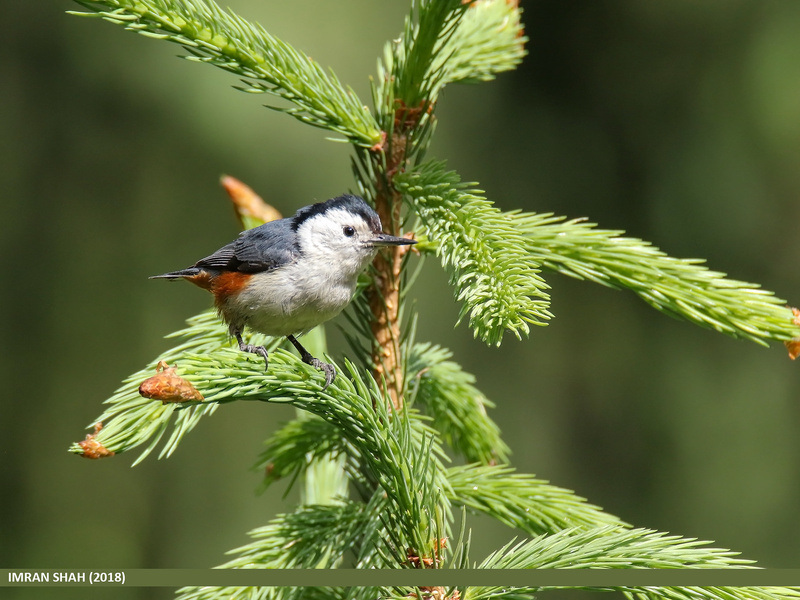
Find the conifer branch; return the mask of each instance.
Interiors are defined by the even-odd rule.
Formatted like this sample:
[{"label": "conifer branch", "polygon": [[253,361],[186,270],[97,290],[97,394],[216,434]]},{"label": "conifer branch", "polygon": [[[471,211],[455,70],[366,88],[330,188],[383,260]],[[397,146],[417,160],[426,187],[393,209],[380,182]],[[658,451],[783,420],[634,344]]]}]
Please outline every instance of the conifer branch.
[{"label": "conifer branch", "polygon": [[471,2],[420,2],[406,21],[403,34],[399,40],[388,46],[384,54],[384,63],[379,70],[379,81],[393,81],[392,94],[378,93],[379,97],[395,102],[385,102],[384,114],[393,115],[399,103],[409,108],[435,103],[441,90],[449,83],[489,81],[502,72],[514,69],[525,55],[524,45],[526,40],[520,18],[522,12],[517,3],[506,0],[478,0]]},{"label": "conifer branch", "polygon": [[439,85],[440,88],[449,83],[460,82],[469,83],[493,80],[497,74],[514,69],[526,54],[525,47],[527,40],[521,20],[522,10],[517,3],[509,0],[478,0],[471,3],[454,32],[437,55],[438,68],[443,71]]},{"label": "conifer branch", "polygon": [[640,600],[653,600],[664,598],[671,600],[788,600],[797,600],[800,596],[800,589],[775,586],[773,587],[689,587],[667,588],[658,587],[654,588],[630,587],[615,588],[631,599],[636,598]]},{"label": "conifer branch", "polygon": [[[567,530],[551,535],[545,535],[517,544],[511,543],[489,556],[477,567],[492,569],[586,568],[599,569],[707,568],[714,569],[731,569],[752,568],[752,561],[737,558],[737,553],[728,550],[708,547],[708,542],[642,529],[624,529],[604,527],[590,530]],[[651,587],[615,586],[604,588],[576,588],[598,591],[620,591],[630,598],[643,600],[798,600],[800,593],[796,588],[774,587],[697,587],[691,586]],[[515,588],[487,587],[468,587],[462,596],[463,600],[481,600],[489,598],[514,598],[527,597],[548,589],[576,589],[575,587]]]},{"label": "conifer branch", "polygon": [[[344,502],[340,504],[302,506],[292,513],[277,516],[268,525],[253,530],[248,534],[254,540],[248,545],[232,550],[229,554],[238,554],[237,558],[219,567],[224,568],[330,568],[338,564],[345,553],[356,544],[360,536],[360,529],[366,517],[366,505],[354,502]],[[315,531],[315,536],[305,536],[311,530]]]},{"label": "conifer branch", "polygon": [[[414,548],[420,557],[435,556],[437,539],[449,536],[450,510],[446,495],[449,489],[443,464],[444,454],[436,440],[435,431],[407,411],[402,415],[394,414],[378,384],[348,362],[346,366],[350,378],[339,377],[325,390],[307,381],[308,367],[292,356],[280,351],[273,353],[270,374],[243,376],[230,380],[226,375],[229,370],[238,371],[241,352],[220,351],[213,354],[187,358],[187,362],[197,361],[197,375],[193,381],[209,400],[222,400],[233,395],[241,396],[240,390],[248,387],[248,378],[267,380],[253,398],[264,401],[289,402],[298,408],[313,413],[337,427],[356,451],[363,472],[376,485],[383,489],[391,508],[383,514],[395,549]],[[202,374],[214,374],[204,381],[198,376]]]},{"label": "conifer branch", "polygon": [[549,305],[548,286],[539,275],[539,264],[526,248],[530,245],[526,237],[520,234],[515,222],[480,195],[480,191],[468,189],[455,172],[445,171],[443,162],[428,162],[412,171],[398,175],[395,180],[398,189],[409,198],[424,227],[423,234],[439,243],[437,253],[445,268],[451,268],[450,281],[458,301],[462,302],[459,321],[469,314],[469,323],[475,335],[488,344],[499,345],[506,330],[520,338],[529,333],[529,324],[542,325],[553,315],[546,309]]},{"label": "conifer branch", "polygon": [[579,279],[586,279],[614,288],[631,290],[656,309],[666,313],[735,337],[748,339],[766,345],[764,340],[789,340],[800,335],[800,327],[794,324],[791,310],[785,306],[785,301],[754,284],[725,278],[725,274],[707,269],[702,259],[681,259],[670,257],[649,243],[635,238],[623,237],[621,231],[598,229],[595,224],[578,219],[566,221],[564,217],[520,212],[509,214],[515,226],[528,240],[527,249],[541,266]]},{"label": "conifer branch", "polygon": [[[288,403],[318,416],[336,428],[353,448],[364,475],[372,485],[382,488],[392,508],[383,514],[391,540],[396,549],[414,548],[420,558],[437,555],[437,540],[449,536],[449,524],[452,520],[447,497],[449,486],[445,476],[444,453],[436,440],[436,433],[414,413],[395,414],[375,380],[363,374],[348,362],[346,368],[347,377],[342,374],[326,390],[318,371],[282,349],[271,352],[269,373],[263,373],[261,359],[229,348],[216,348],[197,355],[184,349],[180,362],[183,375],[204,395],[205,400],[175,411],[177,419],[186,411],[198,410],[196,420],[217,404],[241,400],[251,400]],[[111,451],[120,451],[144,443],[167,427],[173,410],[168,412],[160,402],[139,398],[140,402],[133,402],[124,393],[111,399],[118,402],[111,408],[108,428],[122,436],[122,441],[113,436],[101,440]],[[157,438],[150,443],[148,450],[157,442]]]},{"label": "conifer branch", "polygon": [[289,478],[289,488],[312,461],[326,457],[335,458],[346,452],[346,441],[339,430],[329,422],[319,419],[298,418],[289,422],[275,432],[265,443],[265,447],[255,467],[264,470],[265,474],[263,485],[264,489],[279,480]]},{"label": "conifer branch", "polygon": [[[165,352],[143,369],[129,376],[118,390],[105,403],[109,406],[94,423],[103,423],[103,427],[95,437],[110,452],[121,453],[145,444],[149,444],[133,464],[138,464],[154,450],[172,423],[172,432],[159,454],[159,458],[167,457],[172,454],[185,434],[192,430],[203,416],[212,414],[219,408],[216,403],[189,403],[182,407],[172,403],[168,404],[142,397],[139,392],[140,384],[155,373],[157,364],[162,361],[177,365],[178,373],[184,373],[182,357],[187,352],[212,352],[231,345],[230,337],[226,328],[212,309],[187,320],[188,327],[169,336],[183,339],[182,343]],[[253,335],[254,343],[264,344],[271,349],[277,347],[279,340],[270,340],[264,336]],[[83,454],[83,448],[78,444],[72,444],[70,452]]]},{"label": "conifer branch", "polygon": [[347,443],[338,430],[328,422],[300,411],[299,416],[282,427],[265,442],[266,447],[254,468],[264,472],[264,477],[260,490],[264,490],[276,481],[288,478],[286,495],[300,476],[304,477],[301,491],[301,504],[328,504],[346,497],[351,477],[362,478],[356,470],[348,472],[347,456],[354,456],[358,453],[352,448],[345,450]]},{"label": "conifer branch", "polygon": [[[419,0],[412,4],[412,14],[407,17],[402,38],[396,44],[389,70],[394,91],[393,98],[406,107],[415,107],[435,101],[434,92],[441,78],[433,67],[442,58],[442,48],[452,36],[465,12],[467,7],[461,0]],[[390,111],[394,111],[395,106],[389,106]]]},{"label": "conifer branch", "polygon": [[568,490],[551,485],[530,475],[516,473],[514,468],[503,466],[466,465],[448,468],[447,477],[452,489],[451,500],[455,506],[461,505],[490,516],[510,526],[534,535],[556,532],[576,527],[593,528],[610,525],[620,528],[629,527],[617,517],[607,513]]},{"label": "conifer branch", "polygon": [[[595,569],[705,568],[747,568],[752,562],[737,557],[737,553],[725,549],[709,548],[707,542],[641,529],[620,529],[616,527],[603,527],[594,529],[572,529],[518,543],[511,543],[487,557],[478,567],[489,569],[591,568]],[[712,592],[704,592],[702,588],[647,588],[657,597],[667,597],[673,600],[719,600]],[[504,589],[492,587],[472,587],[465,592],[464,600],[480,600],[504,595]],[[538,589],[525,589],[506,590],[515,594],[542,591]],[[737,595],[734,588],[725,588],[735,595],[730,598],[745,599],[748,595]],[[772,600],[786,598],[781,594],[777,594]]]},{"label": "conifer branch", "polygon": [[[576,527],[596,527],[605,525],[628,526],[615,516],[604,512],[568,490],[551,485],[530,475],[516,473],[511,467],[472,464],[447,469],[446,476],[451,491],[449,498],[455,506],[461,505],[499,520],[507,525],[535,535]],[[326,456],[339,456],[343,453],[353,457],[353,464],[358,464],[358,456],[354,449],[343,440],[337,429],[322,421],[294,420],[273,435],[267,443],[267,448],[257,466],[262,468],[268,465],[265,486],[283,478],[289,478],[292,483],[310,461]]]},{"label": "conifer branch", "polygon": [[214,65],[245,78],[245,87],[237,89],[252,93],[266,93],[277,96],[293,104],[292,108],[268,107],[286,113],[308,124],[339,133],[355,144],[370,147],[380,142],[380,130],[373,116],[351,88],[343,86],[332,71],[327,71],[308,56],[267,32],[261,25],[249,22],[230,10],[225,11],[212,0],[75,0],[92,12],[74,14],[101,18],[146,36],[178,43],[190,53],[187,59]]},{"label": "conifer branch", "polygon": [[471,374],[464,372],[458,364],[450,360],[452,353],[448,350],[427,343],[413,345],[408,367],[409,403],[414,406],[422,405],[435,423],[440,434],[449,446],[464,456],[467,461],[485,464],[507,463],[510,450],[501,437],[499,427],[487,414],[486,409],[495,407],[474,385],[475,377]]},{"label": "conifer branch", "polygon": [[[335,505],[302,507],[293,513],[279,515],[267,525],[249,532],[253,542],[228,552],[239,556],[218,567],[229,569],[273,569],[330,568],[339,564],[346,553],[358,545],[363,537],[363,529],[376,520],[375,506],[351,502],[345,502]],[[222,598],[290,600],[304,596],[304,588],[246,587],[189,587],[179,591],[179,600],[216,600]],[[312,530],[315,535],[307,535]]]},{"label": "conifer branch", "polygon": [[552,586],[545,588],[522,588],[518,587],[492,588],[467,588],[467,594],[461,596],[466,600],[467,596],[471,600],[489,598],[503,598],[504,600],[529,599],[544,591],[577,589],[599,592],[620,592],[629,599],[648,600],[798,600],[800,593],[796,588],[782,587],[731,587],[713,586],[709,587],[691,586],[611,586],[602,588],[577,586]]}]

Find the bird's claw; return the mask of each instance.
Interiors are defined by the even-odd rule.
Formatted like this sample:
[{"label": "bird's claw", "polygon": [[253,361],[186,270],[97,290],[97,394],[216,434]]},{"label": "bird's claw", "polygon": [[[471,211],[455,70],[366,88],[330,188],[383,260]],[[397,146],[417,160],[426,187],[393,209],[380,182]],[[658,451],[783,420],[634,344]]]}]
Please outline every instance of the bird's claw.
[{"label": "bird's claw", "polygon": [[319,370],[324,372],[325,376],[325,383],[322,389],[325,390],[333,381],[337,375],[335,367],[332,364],[326,363],[316,358],[312,358],[312,360],[307,363]]},{"label": "bird's claw", "polygon": [[257,346],[249,344],[240,343],[240,351],[257,354],[263,357],[265,362],[265,373],[268,369],[269,365],[268,352],[264,346]]}]

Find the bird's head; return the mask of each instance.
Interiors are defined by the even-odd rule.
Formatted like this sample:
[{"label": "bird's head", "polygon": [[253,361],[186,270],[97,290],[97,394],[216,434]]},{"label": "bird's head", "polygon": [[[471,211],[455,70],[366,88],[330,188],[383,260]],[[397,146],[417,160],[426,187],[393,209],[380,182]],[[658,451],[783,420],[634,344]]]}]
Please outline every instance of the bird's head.
[{"label": "bird's head", "polygon": [[326,201],[308,206],[299,210],[293,219],[292,227],[297,234],[299,246],[302,253],[313,259],[328,261],[331,269],[342,269],[357,275],[370,263],[379,247],[414,244],[414,240],[393,236],[383,233],[379,216],[363,199],[352,195],[344,195]]}]

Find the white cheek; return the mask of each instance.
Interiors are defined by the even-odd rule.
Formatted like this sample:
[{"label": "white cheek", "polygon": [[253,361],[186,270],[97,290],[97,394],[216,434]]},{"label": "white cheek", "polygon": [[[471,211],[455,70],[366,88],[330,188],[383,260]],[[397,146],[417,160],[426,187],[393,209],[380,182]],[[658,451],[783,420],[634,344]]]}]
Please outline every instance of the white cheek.
[{"label": "white cheek", "polygon": [[340,227],[335,227],[330,232],[310,231],[303,231],[301,235],[302,263],[308,270],[324,280],[349,279],[356,277],[372,260],[374,253],[364,249],[358,239],[344,236]]}]

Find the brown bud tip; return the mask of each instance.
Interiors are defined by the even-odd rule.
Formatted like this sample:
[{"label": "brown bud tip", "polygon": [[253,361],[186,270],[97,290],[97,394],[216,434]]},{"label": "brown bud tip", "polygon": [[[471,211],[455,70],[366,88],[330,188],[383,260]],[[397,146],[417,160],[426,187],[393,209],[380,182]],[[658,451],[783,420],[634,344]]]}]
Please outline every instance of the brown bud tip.
[{"label": "brown bud tip", "polygon": [[381,130],[380,135],[380,140],[368,149],[372,152],[379,152],[385,150],[386,145],[387,135],[385,131]]},{"label": "brown bud tip", "polygon": [[[785,341],[784,343],[788,351],[789,356],[793,361],[800,355],[800,337],[796,337],[791,340]],[[800,326],[800,309],[793,307],[786,307],[791,309],[792,315],[792,324]]]},{"label": "brown bud tip", "polygon": [[248,227],[247,219],[254,219],[263,223],[279,219],[281,218],[281,214],[275,208],[268,204],[256,193],[248,186],[234,177],[226,175],[221,178],[221,183],[233,203],[237,215],[243,227]]},{"label": "brown bud tip", "polygon": [[432,557],[420,556],[416,549],[409,547],[407,549],[406,556],[409,564],[410,564],[415,568],[421,568],[422,565],[425,568],[433,568],[435,559]]},{"label": "brown bud tip", "polygon": [[87,434],[84,440],[77,444],[82,448],[83,452],[80,456],[89,459],[96,459],[113,456],[115,453],[109,450],[100,442],[96,440],[96,436],[103,427],[102,423],[96,423],[93,434]]},{"label": "brown bud tip", "polygon": [[170,367],[165,361],[160,361],[156,369],[157,373],[143,382],[139,388],[140,395],[146,398],[160,400],[164,403],[173,402],[201,401],[205,398],[190,382],[176,374],[176,367]]},{"label": "brown bud tip", "polygon": [[[453,590],[452,594],[448,596],[446,588],[441,586],[421,586],[418,588],[419,594],[424,600],[460,600],[460,594],[458,590]],[[405,596],[409,598],[416,598],[418,597],[416,593],[412,593]]]}]

